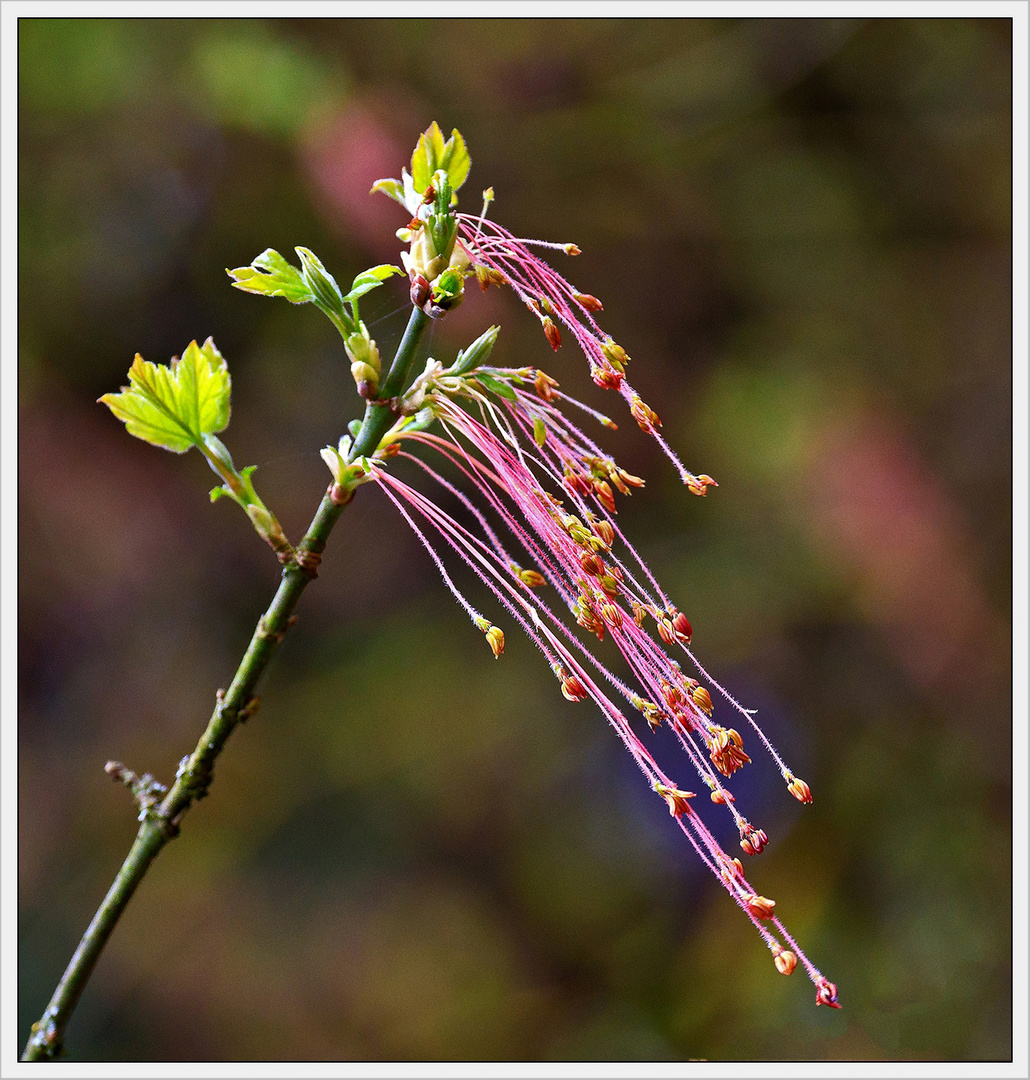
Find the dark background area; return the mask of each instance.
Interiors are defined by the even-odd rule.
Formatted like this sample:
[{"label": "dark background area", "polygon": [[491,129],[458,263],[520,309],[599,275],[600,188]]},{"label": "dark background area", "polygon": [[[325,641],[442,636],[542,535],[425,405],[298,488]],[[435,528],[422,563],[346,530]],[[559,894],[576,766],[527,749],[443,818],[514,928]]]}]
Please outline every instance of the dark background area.
[{"label": "dark background area", "polygon": [[[816,798],[801,809],[759,752],[734,786],[743,809],[772,839],[748,874],[840,991],[844,1011],[817,1009],[805,975],[778,976],[760,939],[695,857],[593,706],[567,704],[538,654],[511,629],[499,663],[455,606],[416,540],[378,491],[362,490],[341,522],[263,690],[261,711],[227,746],[212,789],[147,877],[114,935],[66,1035],[74,1059],[1007,1059],[1011,1053],[1011,41],[1009,20],[21,20],[19,25],[20,703],[20,1034],[38,1017],[136,831],[130,797],[102,773],[109,757],[168,781],[195,741],[277,583],[277,564],[230,501],[208,504],[213,476],[197,455],[174,456],[132,439],[95,398],[122,385],[135,352],[160,362],[213,334],[234,375],[233,421],[223,439],[293,537],[301,535],[329,480],[318,452],[359,409],[336,331],[313,309],[241,294],[224,275],[268,247],[311,246],[343,283],[372,263],[397,260],[404,211],[368,187],[404,164],[431,119],[465,134],[474,161],[462,206],[493,185],[495,218],[517,234],[578,243],[584,255],[559,267],[606,304],[601,324],[633,355],[632,378],[688,467],[720,481],[706,500],[693,498],[615,398],[595,389],[571,347],[552,355],[536,323],[511,295],[475,293],[433,332],[432,352],[445,361],[493,320],[502,324],[498,363],[545,365],[564,386],[621,422],[606,445],[649,486],[620,503],[620,523],[692,623],[698,656],[758,717]],[[387,356],[404,328],[407,289],[395,279],[365,300],[362,312]],[[665,766],[689,788],[689,769],[659,742]]]}]

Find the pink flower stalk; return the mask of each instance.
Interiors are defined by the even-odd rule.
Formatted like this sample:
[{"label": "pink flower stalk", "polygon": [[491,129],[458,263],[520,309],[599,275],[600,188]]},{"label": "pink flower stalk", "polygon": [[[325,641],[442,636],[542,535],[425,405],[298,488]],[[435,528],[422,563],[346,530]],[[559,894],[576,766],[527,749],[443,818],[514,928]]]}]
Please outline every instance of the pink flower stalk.
[{"label": "pink flower stalk", "polygon": [[623,348],[603,332],[592,315],[603,308],[596,297],[578,290],[541,258],[533,253],[532,247],[562,251],[569,255],[579,255],[580,249],[574,244],[516,238],[501,226],[486,218],[487,200],[480,216],[457,213],[458,245],[467,257],[472,271],[484,290],[491,284],[507,284],[539,320],[549,343],[555,351],[562,346],[562,338],[558,322],[568,329],[588,360],[591,379],[601,388],[618,390],[630,407],[631,414],[641,428],[655,439],[674,465],[684,482],[693,493],[704,496],[709,486],[717,486],[710,476],[690,474],[656,429],[662,425],[658,414],[644,402],[625,377],[625,367],[630,358]]},{"label": "pink flower stalk", "polygon": [[[594,700],[700,857],[756,927],[781,973],[790,974],[799,960],[817,988],[816,1003],[838,1007],[836,988],[813,966],[775,914],[775,902],[758,894],[745,877],[742,863],[723,850],[691,803],[695,793],[681,789],[660,767],[613,698],[626,700],[647,721],[647,731],[669,724],[711,798],[735,819],[743,853],[757,855],[769,839],[740,813],[724,780],[750,761],[738,730],[715,723],[711,692],[697,679],[686,676],[670,652],[682,650],[704,680],[738,712],[770,751],[792,795],[810,803],[811,791],[781,760],[748,711],[711,679],[687,648],[693,631],[615,524],[615,492],[625,495],[644,482],[624,471],[561,412],[560,401],[594,412],[558,392],[556,382],[537,369],[490,369],[455,380],[431,360],[417,394],[418,407],[441,423],[442,435],[401,420],[369,467],[375,480],[427,548],[449,589],[486,637],[496,658],[504,649],[504,632],[471,606],[454,583],[429,534],[443,540],[474,571],[545,656],[567,700]],[[392,455],[411,459],[434,482],[458,498],[473,520],[461,524],[427,496],[397,477],[387,465]],[[621,679],[595,657],[586,643],[556,612],[568,609],[578,625],[600,640],[609,635],[627,665],[630,677]],[[436,451],[458,474],[456,484],[402,446],[412,441]],[[520,560],[513,557],[483,511],[492,512],[521,549]],[[545,280],[553,292],[587,311],[556,275]],[[599,339],[573,319],[592,350]],[[547,586],[554,589],[560,604],[549,604]],[[453,400],[460,395],[472,401],[468,410]],[[505,396],[486,393],[504,382]],[[511,255],[490,252],[502,266]],[[481,232],[475,242],[482,243],[482,219],[470,219]],[[697,477],[702,490],[711,478]]]}]

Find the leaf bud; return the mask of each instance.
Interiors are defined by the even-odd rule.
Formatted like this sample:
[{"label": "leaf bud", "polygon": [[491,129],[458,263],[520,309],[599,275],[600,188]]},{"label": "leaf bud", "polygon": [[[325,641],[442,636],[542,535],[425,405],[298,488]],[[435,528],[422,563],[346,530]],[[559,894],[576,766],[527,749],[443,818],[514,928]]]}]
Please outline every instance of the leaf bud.
[{"label": "leaf bud", "polygon": [[460,350],[454,364],[445,374],[457,376],[468,374],[487,361],[491,353],[499,333],[499,326],[493,325],[466,348]]}]

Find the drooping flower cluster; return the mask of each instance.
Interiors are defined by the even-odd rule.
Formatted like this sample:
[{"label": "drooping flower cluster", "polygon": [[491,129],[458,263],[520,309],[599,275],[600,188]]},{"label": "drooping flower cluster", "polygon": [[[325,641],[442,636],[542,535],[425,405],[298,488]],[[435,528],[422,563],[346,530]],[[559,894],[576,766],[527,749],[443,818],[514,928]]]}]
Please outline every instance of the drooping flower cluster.
[{"label": "drooping flower cluster", "polygon": [[[454,596],[483,633],[496,658],[504,651],[504,631],[474,608],[455,584],[438,549],[441,540],[472,569],[546,658],[567,701],[590,699],[598,706],[698,854],[759,931],[781,973],[790,974],[800,961],[815,985],[817,1003],[838,1007],[836,987],[813,966],[775,913],[775,902],[758,894],[748,881],[740,859],[726,854],[691,803],[696,794],[679,786],[656,762],[641,737],[664,723],[671,729],[711,799],[733,817],[744,855],[759,855],[769,838],[740,812],[725,781],[750,761],[740,730],[716,722],[713,690],[768,749],[791,794],[804,804],[812,801],[809,786],[790,771],[747,710],[709,676],[690,650],[691,624],[665,593],[616,524],[616,494],[625,496],[644,482],[624,470],[568,418],[566,407],[577,407],[609,427],[612,421],[561,392],[556,381],[539,369],[486,367],[497,332],[493,327],[447,368],[433,359],[395,406],[399,417],[370,461],[351,462],[347,440],[323,453],[340,483],[344,468],[378,484],[421,540]],[[687,472],[655,430],[660,421],[624,378],[628,356],[592,319],[601,302],[573,287],[520,240],[486,218],[455,213],[447,169],[463,182],[468,160],[457,132],[445,145],[435,124],[423,137],[413,159],[413,176],[376,185],[412,209],[413,219],[403,234],[413,245],[405,259],[414,301],[435,318],[460,300],[463,279],[474,274],[482,286],[507,283],[540,320],[550,345],[560,347],[562,324],[585,351],[594,383],[621,392],[640,427],[657,438],[692,492],[704,496],[713,479]],[[443,510],[433,498],[397,477],[389,461],[395,457],[411,459],[433,483],[457,499],[471,517],[465,525]],[[628,670],[617,675],[594,656],[589,641],[612,639]],[[685,673],[675,655],[684,655],[699,678]],[[417,447],[435,452],[440,464],[410,451]],[[575,253],[574,245],[543,245]]]}]

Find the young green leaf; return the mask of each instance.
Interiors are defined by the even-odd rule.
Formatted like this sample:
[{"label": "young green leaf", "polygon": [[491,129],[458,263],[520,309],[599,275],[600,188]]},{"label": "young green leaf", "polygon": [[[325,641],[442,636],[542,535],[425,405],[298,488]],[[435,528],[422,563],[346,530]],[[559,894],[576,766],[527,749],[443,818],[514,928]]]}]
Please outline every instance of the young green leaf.
[{"label": "young green leaf", "polygon": [[468,175],[471,163],[464,139],[458,130],[454,129],[441,154],[437,163],[437,167],[445,170],[453,190],[456,191],[461,187]]},{"label": "young green leaf", "polygon": [[233,279],[233,285],[241,290],[261,295],[281,296],[296,304],[311,302],[314,298],[311,289],[297,269],[273,249],[267,249],[248,266],[225,271]]},{"label": "young green leaf", "polygon": [[426,131],[420,135],[411,160],[411,172],[414,188],[420,195],[424,193],[429,185],[445,147],[439,125],[434,121]]},{"label": "young green leaf", "polygon": [[388,178],[377,180],[370,190],[370,194],[377,192],[381,192],[398,202],[406,206],[404,187],[400,180]]},{"label": "young green leaf", "polygon": [[206,436],[223,430],[229,423],[231,382],[226,363],[209,337],[202,347],[193,340],[180,359],[174,357],[170,365],[156,364],[146,361],[137,354],[128,374],[130,385],[117,393],[104,394],[98,401],[108,406],[117,418],[124,422],[129,433],[154,445],[182,454],[192,446],[202,446]]},{"label": "young green leaf", "polygon": [[402,270],[394,265],[386,264],[381,264],[363,272],[354,279],[351,290],[342,298],[347,302],[352,302],[378,286],[385,280],[395,274],[403,274]]}]

